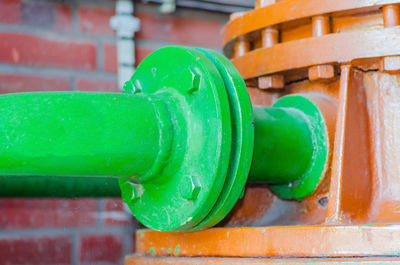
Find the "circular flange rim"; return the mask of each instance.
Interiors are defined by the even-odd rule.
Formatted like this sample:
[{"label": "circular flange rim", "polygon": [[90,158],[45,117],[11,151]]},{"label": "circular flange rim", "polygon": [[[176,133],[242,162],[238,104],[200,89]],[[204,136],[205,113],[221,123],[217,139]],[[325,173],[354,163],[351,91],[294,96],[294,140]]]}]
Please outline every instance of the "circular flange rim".
[{"label": "circular flange rim", "polygon": [[227,216],[243,193],[248,177],[252,161],[254,140],[254,129],[252,107],[249,95],[244,81],[240,74],[231,62],[224,56],[212,50],[196,48],[206,55],[215,65],[223,78],[230,105],[232,130],[232,142],[230,163],[225,181],[224,186],[218,199],[213,208],[204,220],[190,230],[198,230],[208,228],[214,226]]},{"label": "circular flange rim", "polygon": [[[132,84],[137,84],[138,75],[143,67],[153,68],[145,71],[154,71],[158,64],[164,64],[165,60],[176,60],[180,70],[184,71],[192,67],[210,79],[205,82],[208,86],[201,88],[197,91],[179,95],[180,98],[191,97],[196,97],[196,93],[201,93],[201,89],[207,89],[209,104],[202,102],[205,108],[216,107],[213,111],[218,114],[215,120],[205,119],[203,121],[209,123],[214,121],[216,127],[220,129],[215,151],[209,156],[217,156],[214,165],[215,171],[209,173],[214,177],[210,181],[214,184],[207,187],[201,186],[201,202],[197,201],[187,202],[186,207],[193,210],[186,212],[174,205],[175,211],[182,210],[184,218],[179,218],[179,221],[175,220],[170,220],[160,221],[160,218],[151,218],[151,213],[156,214],[161,211],[170,211],[165,207],[160,207],[160,205],[154,205],[151,209],[147,209],[142,212],[138,212],[136,203],[144,197],[143,194],[139,199],[127,204],[132,212],[140,222],[151,229],[163,231],[186,231],[196,225],[208,215],[217,200],[225,181],[226,174],[229,164],[231,145],[231,128],[229,102],[223,84],[223,80],[215,66],[204,54],[199,51],[190,48],[177,46],[170,46],[160,49],[154,52],[144,59],[130,80]],[[160,187],[157,192],[164,192],[163,198],[168,198],[167,194],[177,193],[183,176],[180,170],[186,166],[180,166],[174,176],[168,175],[164,179],[174,179],[175,183],[173,190],[165,190]],[[172,54],[182,53],[182,56],[190,55],[193,59],[190,65],[182,65],[178,57],[162,55],[169,52]],[[141,93],[151,96],[156,94],[158,100],[165,95],[156,90],[142,85],[140,88]],[[184,77],[178,76],[176,79],[177,87],[165,84],[163,89],[172,90],[173,93],[182,94],[180,81]],[[190,167],[203,167],[203,161],[198,161],[201,163],[192,163],[197,159],[182,158],[182,163]],[[188,137],[186,146],[196,145],[196,143],[191,144],[190,141],[198,141],[198,139]],[[178,102],[176,108],[183,107],[178,104],[182,103],[191,110],[192,105],[186,102]],[[171,93],[164,98],[169,104],[175,104],[171,98]],[[141,184],[144,188],[142,193],[146,193],[146,186],[153,185],[157,185],[146,182]],[[197,118],[205,110],[196,109]],[[120,182],[121,190],[126,182],[131,180],[127,179]],[[192,113],[185,108],[185,115],[192,115]],[[169,202],[162,202],[166,207]],[[192,127],[187,130],[194,130]],[[207,134],[207,138],[212,136]],[[140,209],[145,209],[142,205]],[[176,74],[171,68],[172,73]],[[192,206],[188,206],[191,202]]]},{"label": "circular flange rim", "polygon": [[328,159],[329,146],[328,145],[328,133],[323,115],[316,105],[309,99],[301,95],[289,95],[281,98],[272,106],[274,107],[287,108],[294,108],[303,112],[309,120],[310,130],[314,148],[310,167],[298,180],[288,185],[269,185],[270,189],[281,198],[286,199],[295,199],[300,200],[312,194],[316,189],[323,179]]}]

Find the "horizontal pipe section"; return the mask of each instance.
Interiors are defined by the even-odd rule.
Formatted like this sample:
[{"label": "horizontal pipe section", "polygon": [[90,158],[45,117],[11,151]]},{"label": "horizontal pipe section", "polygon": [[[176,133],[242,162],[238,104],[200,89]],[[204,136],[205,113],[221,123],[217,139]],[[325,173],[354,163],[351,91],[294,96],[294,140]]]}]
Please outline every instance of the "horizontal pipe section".
[{"label": "horizontal pipe section", "polygon": [[76,92],[50,92],[48,93],[29,93],[11,94],[0,96],[0,176],[43,176],[48,177],[59,176],[96,176],[129,177],[144,175],[151,170],[159,154],[161,132],[157,110],[152,101],[144,96],[124,94]]},{"label": "horizontal pipe section", "polygon": [[304,114],[299,110],[294,108],[283,108],[271,107],[253,106],[255,129],[255,135],[254,152],[252,166],[249,178],[249,181],[258,182],[265,182],[271,184],[288,184],[296,180],[306,172],[312,162],[313,150],[313,145],[311,128],[308,120]]},{"label": "horizontal pipe section", "polygon": [[5,198],[89,198],[112,197],[121,197],[121,192],[117,178],[99,177],[68,177],[18,176],[9,177],[5,176],[0,176],[0,197]]}]

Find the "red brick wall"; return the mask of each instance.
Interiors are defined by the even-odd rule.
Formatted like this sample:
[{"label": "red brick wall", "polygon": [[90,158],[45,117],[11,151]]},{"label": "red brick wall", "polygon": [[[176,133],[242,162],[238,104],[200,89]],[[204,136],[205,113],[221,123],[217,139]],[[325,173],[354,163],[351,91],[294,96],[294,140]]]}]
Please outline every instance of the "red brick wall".
[{"label": "red brick wall", "polygon": [[[114,32],[109,28],[109,19],[114,13],[114,0],[83,1],[73,0],[68,1],[46,0],[0,0],[0,93],[57,90],[118,91],[116,74],[117,68]],[[76,199],[72,200],[54,199],[0,199],[0,264],[123,264],[123,255],[134,252],[134,231],[137,225],[130,214],[126,212],[120,199]],[[167,16],[158,14],[156,6],[138,4],[136,8],[136,14],[141,20],[142,27],[136,38],[137,49],[136,55],[139,62],[152,51],[165,45],[176,44],[220,48],[220,31],[228,15],[186,9]]]}]

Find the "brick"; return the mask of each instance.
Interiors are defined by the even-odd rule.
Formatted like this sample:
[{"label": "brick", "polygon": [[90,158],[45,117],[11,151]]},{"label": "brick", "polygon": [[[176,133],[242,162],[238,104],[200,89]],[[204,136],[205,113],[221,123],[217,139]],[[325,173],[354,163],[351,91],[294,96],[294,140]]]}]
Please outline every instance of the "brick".
[{"label": "brick", "polygon": [[59,236],[55,237],[35,237],[13,238],[0,238],[0,264],[4,264],[23,265],[27,264],[34,265],[71,264],[71,239],[67,236]]},{"label": "brick", "polygon": [[97,218],[98,214],[97,209],[97,200],[91,199],[74,199],[70,200],[56,199],[0,199],[0,229],[42,228],[90,227],[93,227],[97,225]]},{"label": "brick", "polygon": [[115,92],[120,92],[119,88],[118,87],[117,81],[104,80],[98,79],[88,79],[80,78],[76,80],[76,90],[83,91],[94,91]]},{"label": "brick", "polygon": [[[103,63],[105,72],[116,73],[117,71],[117,55],[116,46],[112,44],[106,44],[103,46],[104,52],[104,59]],[[154,49],[146,48],[147,47],[136,46],[135,50],[136,58],[136,66],[139,65],[142,60],[152,52],[154,51]]]},{"label": "brick", "polygon": [[67,31],[71,31],[72,29],[72,9],[70,5],[64,4],[60,4],[55,7],[54,13],[55,11],[55,24],[54,26],[56,30]]},{"label": "brick", "polygon": [[30,26],[57,30],[68,31],[72,29],[72,8],[67,4],[61,4],[56,2],[32,1],[28,2],[26,1],[22,3],[22,22],[25,24]]},{"label": "brick", "polygon": [[9,33],[0,32],[0,39],[5,40],[0,42],[0,62],[4,63],[28,65],[29,66],[67,68],[81,70],[94,70],[96,67],[96,47],[93,43],[73,41],[64,39],[58,39],[50,37],[41,37],[27,34]]},{"label": "brick", "polygon": [[114,31],[111,28],[109,23],[111,17],[114,16],[115,12],[113,8],[100,7],[92,5],[94,6],[80,6],[78,10],[79,22],[79,28],[82,32],[91,34],[106,35],[113,35]]},{"label": "brick", "polygon": [[56,77],[51,77],[37,76],[27,75],[5,74],[0,74],[0,93],[30,92],[37,91],[66,91],[70,90],[70,86],[68,78]]},{"label": "brick", "polygon": [[22,4],[22,22],[25,24],[33,27],[52,28],[54,24],[54,10],[53,6],[50,2],[36,1],[31,1],[27,2],[25,0]]},{"label": "brick", "polygon": [[21,5],[20,0],[0,0],[0,23],[5,23],[9,24],[18,23],[20,22],[20,15]]},{"label": "brick", "polygon": [[96,262],[111,263],[120,263],[123,258],[123,239],[122,235],[115,235],[108,234],[104,235],[80,235],[80,261],[85,264],[92,264]]},{"label": "brick", "polygon": [[121,212],[124,211],[124,201],[123,203],[122,199],[103,199],[104,211],[117,211]]},{"label": "brick", "polygon": [[102,213],[101,214],[103,221],[104,225],[109,226],[130,226],[134,224],[133,219],[133,215],[130,213],[125,211],[124,206],[124,202],[120,199],[103,199],[102,202],[104,207],[102,208],[104,209]]},{"label": "brick", "polygon": [[104,56],[103,67],[104,65],[104,70],[105,72],[116,73],[117,71],[117,61],[116,46],[112,44],[107,44],[103,45]]},{"label": "brick", "polygon": [[137,38],[141,39],[159,41],[166,41],[181,44],[185,44],[214,47],[221,47],[221,34],[222,24],[220,21],[186,17],[177,14],[171,15],[162,15],[143,12],[139,12],[135,15],[141,20],[141,29],[137,34]]}]

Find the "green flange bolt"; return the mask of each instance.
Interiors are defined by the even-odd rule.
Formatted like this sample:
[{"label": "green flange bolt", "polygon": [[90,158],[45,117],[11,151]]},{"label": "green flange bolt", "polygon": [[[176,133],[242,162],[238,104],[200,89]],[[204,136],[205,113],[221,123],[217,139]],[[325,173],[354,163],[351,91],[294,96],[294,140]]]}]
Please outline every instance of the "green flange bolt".
[{"label": "green flange bolt", "polygon": [[[32,196],[34,189],[44,191],[49,183],[57,183],[58,187],[67,186],[47,194],[56,197],[79,190],[77,196],[88,193],[74,185],[65,184],[87,178],[86,188],[96,186],[93,196],[115,192],[115,181],[119,181],[123,198],[139,221],[150,228],[165,231],[183,231],[204,229],[215,225],[226,216],[243,193],[246,181],[269,183],[272,190],[282,198],[300,200],[313,192],[321,181],[328,157],[328,139],[324,118],[314,103],[299,94],[281,98],[272,107],[256,106],[252,108],[244,81],[230,61],[218,53],[208,50],[173,46],[160,49],[148,56],[140,65],[130,80],[125,84],[124,93],[50,92],[0,95],[0,179],[11,192],[2,193]],[[38,184],[33,187],[24,184],[29,176],[35,176]],[[113,185],[106,192],[98,187],[110,180]]]}]

